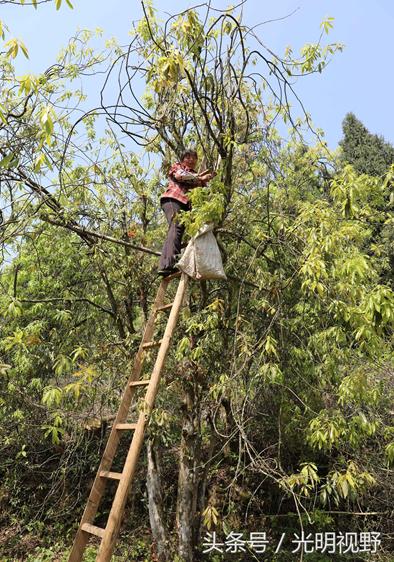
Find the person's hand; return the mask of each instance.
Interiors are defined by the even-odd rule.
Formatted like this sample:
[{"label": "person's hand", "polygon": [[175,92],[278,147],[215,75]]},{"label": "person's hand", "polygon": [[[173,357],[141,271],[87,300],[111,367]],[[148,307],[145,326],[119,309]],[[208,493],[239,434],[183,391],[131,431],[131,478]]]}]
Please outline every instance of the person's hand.
[{"label": "person's hand", "polygon": [[210,180],[217,175],[217,172],[207,170],[198,175],[199,179],[203,181],[208,181]]}]

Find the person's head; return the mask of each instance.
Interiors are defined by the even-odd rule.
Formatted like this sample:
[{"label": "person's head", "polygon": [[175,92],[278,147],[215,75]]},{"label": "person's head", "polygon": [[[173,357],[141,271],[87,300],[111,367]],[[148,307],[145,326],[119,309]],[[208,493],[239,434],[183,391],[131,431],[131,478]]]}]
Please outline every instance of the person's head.
[{"label": "person's head", "polygon": [[191,149],[188,149],[183,152],[181,156],[181,162],[190,168],[194,169],[197,163],[198,156],[196,151]]}]

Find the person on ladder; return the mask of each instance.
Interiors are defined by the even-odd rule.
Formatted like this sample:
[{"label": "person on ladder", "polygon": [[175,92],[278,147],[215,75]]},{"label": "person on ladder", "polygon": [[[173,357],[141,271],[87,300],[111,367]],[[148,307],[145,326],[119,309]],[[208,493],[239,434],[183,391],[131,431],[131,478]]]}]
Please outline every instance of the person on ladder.
[{"label": "person on ladder", "polygon": [[161,207],[166,217],[169,226],[166,240],[163,247],[161,255],[158,274],[164,276],[169,275],[177,271],[174,267],[181,251],[181,242],[185,227],[177,222],[177,215],[180,210],[188,211],[191,210],[191,204],[187,194],[188,190],[198,187],[204,186],[217,174],[208,170],[198,173],[195,170],[197,163],[198,156],[196,150],[188,149],[183,152],[180,161],[172,165],[169,172],[169,184],[167,189],[160,198]]}]

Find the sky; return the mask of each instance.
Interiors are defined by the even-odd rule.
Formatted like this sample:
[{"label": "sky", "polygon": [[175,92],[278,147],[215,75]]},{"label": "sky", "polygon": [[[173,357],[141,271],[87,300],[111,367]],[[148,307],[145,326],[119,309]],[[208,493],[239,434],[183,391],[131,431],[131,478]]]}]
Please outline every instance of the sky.
[{"label": "sky", "polygon": [[[328,42],[342,42],[345,46],[344,52],[337,54],[322,74],[305,77],[294,86],[306,109],[311,115],[315,126],[324,129],[329,147],[335,148],[342,135],[341,124],[346,113],[352,111],[372,133],[383,135],[386,140],[394,144],[394,115],[392,109],[394,78],[391,68],[392,35],[394,27],[394,2],[386,0],[277,0],[268,2],[264,0],[247,0],[244,6],[244,22],[252,26],[267,21],[256,30],[264,43],[280,56],[289,44],[296,53],[306,43],[316,42],[320,33],[320,23],[327,15],[334,18],[334,28],[328,36]],[[105,38],[116,37],[122,45],[128,42],[132,21],[138,20],[143,15],[140,0],[73,0],[74,10],[69,9],[64,0],[61,9],[57,11],[53,3],[40,5],[37,11],[31,6],[0,5],[0,18],[10,27],[10,36],[22,38],[29,51],[29,61],[18,55],[17,70],[19,74],[42,72],[55,62],[57,54],[78,28],[103,28]],[[154,5],[160,8],[159,13],[174,14],[198,3],[181,0],[154,0]],[[229,6],[229,1],[213,0],[213,7],[222,9]]]}]

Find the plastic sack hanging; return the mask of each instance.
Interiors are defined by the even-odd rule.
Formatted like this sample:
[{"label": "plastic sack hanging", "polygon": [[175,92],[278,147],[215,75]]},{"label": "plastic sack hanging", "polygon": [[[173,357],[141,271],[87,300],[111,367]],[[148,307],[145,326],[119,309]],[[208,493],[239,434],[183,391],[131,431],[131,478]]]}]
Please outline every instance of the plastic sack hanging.
[{"label": "plastic sack hanging", "polygon": [[215,237],[213,233],[214,224],[206,224],[198,231],[196,235],[192,237],[181,258],[177,263],[176,267],[194,279],[227,279],[223,267],[220,251]]}]

